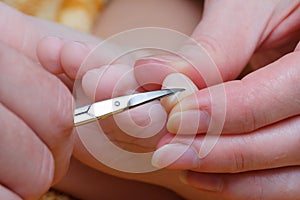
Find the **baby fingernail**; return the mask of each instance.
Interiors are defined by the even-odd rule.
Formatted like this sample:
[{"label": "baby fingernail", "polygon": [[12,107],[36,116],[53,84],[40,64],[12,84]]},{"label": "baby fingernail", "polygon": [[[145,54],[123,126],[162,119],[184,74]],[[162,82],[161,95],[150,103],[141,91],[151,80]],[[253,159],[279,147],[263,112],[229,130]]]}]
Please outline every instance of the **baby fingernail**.
[{"label": "baby fingernail", "polygon": [[172,132],[170,133],[188,134],[203,133],[207,131],[209,124],[210,120],[210,116],[209,115],[206,111],[198,110],[190,110],[186,111],[178,112],[171,114],[168,120],[167,125],[168,131]]},{"label": "baby fingernail", "polygon": [[197,88],[189,78],[183,74],[179,73],[172,73],[166,77],[163,83],[163,88],[184,88],[185,90],[181,92],[179,92],[174,95],[161,99],[161,102],[162,104],[165,108],[168,113],[180,100],[181,100],[197,91]]},{"label": "baby fingernail", "polygon": [[88,45],[86,43],[79,41],[75,41],[74,40],[73,45],[75,45],[75,47],[80,49],[84,51],[88,51],[89,49]]},{"label": "baby fingernail", "polygon": [[163,168],[169,166],[170,166],[170,168],[180,169],[189,168],[196,168],[199,164],[199,158],[197,152],[191,148],[191,145],[186,144],[167,144],[160,148],[156,151],[155,152],[152,158],[152,165],[159,168]]},{"label": "baby fingernail", "polygon": [[189,171],[181,174],[179,178],[184,184],[188,184],[198,189],[213,192],[220,192],[222,191],[224,186],[224,182],[221,175],[215,174],[209,174],[197,172],[193,172]]},{"label": "baby fingernail", "polygon": [[100,69],[95,69],[88,71],[83,77],[82,82],[82,86],[86,95],[90,98],[93,99],[95,99],[95,96],[98,85],[99,84],[102,70]]}]

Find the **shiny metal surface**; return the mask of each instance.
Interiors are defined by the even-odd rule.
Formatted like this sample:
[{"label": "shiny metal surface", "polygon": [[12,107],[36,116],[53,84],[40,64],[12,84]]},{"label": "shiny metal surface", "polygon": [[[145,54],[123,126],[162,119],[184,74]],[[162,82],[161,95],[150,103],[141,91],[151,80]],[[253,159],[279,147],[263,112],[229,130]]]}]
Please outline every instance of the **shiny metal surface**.
[{"label": "shiny metal surface", "polygon": [[78,108],[75,109],[74,114],[74,126],[78,126],[108,117],[112,115],[137,106],[142,105],[151,101],[155,100],[174,94],[178,92],[184,91],[184,89],[178,88],[174,88],[170,89],[165,89],[130,95],[118,97],[93,103],[93,104]]}]

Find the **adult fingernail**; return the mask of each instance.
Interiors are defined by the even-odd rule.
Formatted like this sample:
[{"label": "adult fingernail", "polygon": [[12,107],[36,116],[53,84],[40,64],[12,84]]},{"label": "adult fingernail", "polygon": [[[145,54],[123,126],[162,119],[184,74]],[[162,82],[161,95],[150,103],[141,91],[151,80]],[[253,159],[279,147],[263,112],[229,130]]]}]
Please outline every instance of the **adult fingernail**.
[{"label": "adult fingernail", "polygon": [[189,78],[183,74],[179,73],[172,73],[166,77],[163,83],[163,88],[184,88],[185,90],[181,92],[175,93],[175,94],[165,98],[161,99],[161,102],[162,104],[168,113],[180,100],[181,100],[197,91],[197,88]]},{"label": "adult fingernail", "polygon": [[207,191],[212,192],[220,192],[222,191],[224,186],[224,182],[221,176],[222,175],[214,174],[209,174],[197,172],[186,171],[186,172],[181,173],[179,179],[185,184],[191,185],[192,186],[198,189]]},{"label": "adult fingernail", "polygon": [[175,56],[159,56],[155,57],[148,57],[140,59],[135,63],[135,73],[138,83],[147,89],[159,89],[161,86],[166,76],[172,73],[180,72],[184,68],[189,64],[185,61]]},{"label": "adult fingernail", "polygon": [[151,56],[145,57],[140,59],[141,62],[155,62],[163,64],[174,67],[175,69],[179,70],[184,68],[188,66],[190,64],[182,58],[178,56],[166,55],[160,55],[158,56]]},{"label": "adult fingernail", "polygon": [[167,123],[167,128],[169,132],[173,133],[184,134],[188,134],[203,133],[207,131],[209,124],[210,120],[210,116],[209,115],[206,111],[200,110],[189,110],[187,111],[177,112],[170,115],[170,116]]},{"label": "adult fingernail", "polygon": [[192,150],[191,145],[185,144],[181,144],[175,143],[177,144],[169,144],[165,145],[157,150],[153,155],[152,160],[152,165],[159,168],[169,167],[178,169],[182,169],[186,168],[190,169],[195,168],[199,166],[199,158],[197,153],[193,148]]}]

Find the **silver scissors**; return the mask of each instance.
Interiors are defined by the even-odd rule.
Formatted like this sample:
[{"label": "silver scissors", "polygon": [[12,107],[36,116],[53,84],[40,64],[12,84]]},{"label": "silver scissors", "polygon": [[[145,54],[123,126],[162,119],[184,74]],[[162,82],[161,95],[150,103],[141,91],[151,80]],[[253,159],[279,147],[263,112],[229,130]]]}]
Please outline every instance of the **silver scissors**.
[{"label": "silver scissors", "polygon": [[123,112],[124,111],[144,104],[167,96],[172,95],[178,92],[184,91],[186,89],[178,88],[173,88],[171,89],[165,89],[147,92],[129,95],[123,96],[118,97],[97,102],[75,109],[74,114],[74,126],[78,126],[89,123],[95,121],[99,119],[103,119],[117,113]]}]

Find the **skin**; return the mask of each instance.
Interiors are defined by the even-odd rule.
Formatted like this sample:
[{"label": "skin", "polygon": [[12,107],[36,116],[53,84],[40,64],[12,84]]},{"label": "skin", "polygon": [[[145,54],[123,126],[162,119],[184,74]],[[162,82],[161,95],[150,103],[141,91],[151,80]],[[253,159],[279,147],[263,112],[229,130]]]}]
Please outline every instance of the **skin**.
[{"label": "skin", "polygon": [[[127,62],[110,66],[108,71],[106,66],[107,62],[105,56],[97,56],[94,61],[89,63],[88,68],[81,67],[80,71],[75,71],[79,69],[82,62],[74,62],[74,58],[83,61],[91,48],[88,44],[78,45],[78,43],[67,42],[63,39],[55,45],[55,48],[49,48],[49,45],[53,44],[53,38],[46,38],[39,43],[37,54],[40,61],[46,69],[56,73],[65,72],[70,79],[82,78],[82,86],[86,95],[96,101],[109,98],[113,95],[123,95],[130,90],[137,88],[138,86],[133,73],[133,68],[128,66]],[[199,199],[203,197],[202,192],[194,189],[182,183],[179,179],[180,172],[176,171],[160,170],[151,173],[131,174],[115,170],[106,166],[94,158],[86,149],[77,136],[74,151],[74,156],[82,162],[94,169],[119,177],[132,180],[136,180],[162,186],[168,188],[189,199]],[[144,152],[153,151],[161,137],[167,133],[165,128],[153,137],[148,139],[136,139],[127,135],[117,126],[112,118],[101,120],[100,123],[106,134],[109,134],[111,140],[121,147],[129,151],[140,152]],[[142,126],[148,125],[149,118],[148,111],[154,104],[160,105],[157,101],[138,109],[132,111],[130,115],[135,116],[133,120]],[[123,24],[118,21],[113,21],[109,15],[113,10],[118,10],[118,5],[111,4],[107,9],[108,17],[104,13],[101,18],[103,24],[108,23],[117,25],[110,27],[120,27],[120,29],[108,30],[111,33],[117,33],[124,30]],[[158,111],[153,113],[152,118],[159,120],[164,109],[160,106]],[[166,13],[162,10],[160,14],[163,17],[169,18],[177,12]],[[128,112],[118,115],[120,120],[128,121]],[[193,28],[193,23],[191,23],[190,28],[186,29],[184,33],[188,34]],[[165,27],[169,27],[167,21],[163,24],[157,24],[157,26]],[[101,146],[101,140],[97,139],[94,145]],[[154,122],[149,127],[148,132],[152,133]],[[119,84],[118,80],[122,77],[123,81],[127,84]],[[114,11],[121,16],[117,17],[126,19],[126,16],[122,16],[122,13]],[[196,16],[190,12],[186,14],[192,18]],[[76,189],[69,189],[70,193],[76,193]],[[100,84],[98,84],[99,77],[104,77]],[[149,7],[144,7],[148,11],[152,17],[152,12],[149,12]],[[60,183],[57,188],[65,188]],[[181,8],[179,5],[176,9],[181,12]],[[163,195],[163,190],[160,189],[158,192]],[[56,63],[56,68],[53,68],[52,63]],[[155,6],[157,1],[151,1]],[[158,4],[162,6],[167,6],[167,4]],[[132,128],[128,132],[135,132]],[[148,25],[155,26],[154,22]],[[141,27],[139,24],[133,27]],[[140,9],[143,4],[140,2]],[[70,182],[67,177],[66,182]],[[97,91],[94,97],[94,91]],[[163,19],[158,22],[162,23]],[[56,52],[60,52],[59,56]],[[109,149],[105,152],[109,153]],[[85,193],[83,190],[81,195]],[[99,25],[101,28],[101,21]],[[163,199],[167,197],[160,197]],[[127,28],[133,28],[132,26]],[[123,74],[127,74],[125,77]],[[181,3],[186,4],[186,2]]]},{"label": "skin", "polygon": [[[220,79],[205,76],[206,83],[196,70],[179,58],[161,56],[141,60],[136,63],[135,73],[136,81],[146,89],[159,89],[160,85],[145,85],[144,83],[151,81],[167,86],[172,86],[175,78],[168,74],[175,72],[184,73],[200,89],[207,86],[214,85],[208,88],[196,91],[194,86],[189,92],[195,92],[191,95],[185,94],[178,103],[168,99],[162,104],[170,114],[167,126],[169,132],[183,135],[173,140],[174,135],[168,134],[162,138],[152,161],[157,166],[166,166],[171,169],[189,170],[183,177],[183,182],[197,188],[205,198],[220,199],[291,199],[298,198],[299,175],[298,136],[298,119],[299,107],[298,102],[293,100],[299,98],[297,85],[298,77],[298,47],[298,1],[286,5],[284,1],[272,2],[267,0],[255,16],[251,14],[257,2],[250,4],[245,7],[234,1],[227,3],[227,9],[216,1],[211,1],[206,4],[203,18],[192,35],[204,48],[213,60],[212,66],[217,66],[223,80],[228,80],[224,85],[218,85]],[[197,157],[205,137],[199,133],[206,133],[207,129],[207,124],[201,122],[194,127],[188,122],[195,119],[195,112],[199,117],[210,115],[212,105],[218,106],[221,102],[211,102],[209,91],[221,86],[225,89],[226,99],[225,107],[226,111],[223,134],[209,154],[201,158]],[[254,68],[265,67],[246,76],[242,80],[229,81],[236,78],[248,61],[253,63]],[[242,17],[227,15],[238,7],[245,10],[241,13],[246,23],[241,25],[233,21]],[[97,82],[89,82],[92,74],[86,73],[84,85],[88,88],[94,85],[94,89],[86,92],[97,91]],[[210,22],[218,14],[231,21],[230,26],[217,21],[218,26]],[[175,162],[169,165],[168,158],[176,157],[183,148],[186,152]],[[247,40],[242,38],[230,40],[223,36],[238,35],[245,36]],[[193,61],[194,57],[182,48],[181,52]],[[215,112],[214,119],[222,117],[223,112]],[[255,24],[259,24],[249,31],[246,24]],[[201,72],[206,72],[202,65],[196,65]],[[272,6],[269,13],[263,6]],[[105,75],[117,73],[113,69]],[[198,133],[195,138],[188,135]],[[246,26],[243,28],[235,28],[235,26]],[[228,34],[217,35],[221,32]],[[273,16],[269,17],[272,10]],[[269,141],[274,141],[269,145]],[[181,114],[183,110],[185,115]]]},{"label": "skin", "polygon": [[[61,37],[69,35],[69,39],[76,40],[80,39],[91,42],[97,42],[97,38],[81,33],[77,32],[56,24],[32,18],[24,15],[1,3],[0,4],[0,12],[4,17],[0,17],[0,24],[2,28],[2,36],[0,40],[1,62],[1,87],[0,91],[1,95],[1,128],[1,150],[0,195],[1,199],[36,199],[46,191],[52,185],[58,182],[65,174],[68,168],[74,144],[74,134],[72,134],[73,122],[72,112],[73,102],[71,93],[65,84],[56,76],[44,70],[38,62],[36,54],[37,44],[39,40],[47,35],[59,36]],[[28,162],[28,156],[30,156],[30,162]]]},{"label": "skin", "polygon": [[[55,24],[26,16],[0,3],[0,11],[5,17],[0,18],[0,22],[2,29],[2,33],[0,49],[1,53],[1,87],[0,91],[1,95],[1,127],[3,127],[1,134],[1,148],[0,199],[36,199],[52,186],[62,179],[67,172],[74,144],[74,134],[72,134],[73,122],[72,116],[73,108],[72,94],[64,83],[57,77],[46,71],[38,64],[38,60],[36,54],[37,44],[39,40],[49,34],[58,37],[67,37],[73,40],[89,41],[91,43],[97,43],[100,39]],[[69,78],[62,77],[65,83],[69,83]],[[30,162],[27,161],[30,154]],[[9,26],[13,24],[16,26]]]},{"label": "skin", "polygon": [[[179,58],[158,56],[153,58],[141,60],[136,63],[136,77],[140,84],[151,81],[162,84],[171,72],[179,72],[187,75],[200,90],[185,98],[171,107],[167,128],[170,133],[161,140],[160,147],[154,155],[153,161],[157,166],[162,166],[179,151],[187,148],[183,156],[167,168],[189,170],[185,176],[185,181],[199,190],[206,191],[209,196],[218,199],[299,199],[299,189],[299,100],[299,33],[300,27],[299,20],[300,12],[299,1],[292,1],[288,3],[284,1],[253,1],[246,3],[232,0],[225,3],[221,1],[209,1],[205,3],[203,18],[191,36],[207,51],[198,61],[182,47],[181,52],[192,60],[207,65],[197,65],[193,67]],[[223,131],[213,149],[205,157],[199,157],[204,149],[200,150],[204,141],[204,135],[208,130],[208,121],[220,123],[224,121]],[[262,68],[249,74],[240,80],[234,80],[249,61],[256,68]],[[226,96],[225,100],[212,95],[208,92],[222,88]],[[204,75],[216,66],[222,77]],[[203,120],[196,124],[187,123],[199,116]],[[160,85],[145,85],[149,89],[155,89]],[[175,142],[171,140],[175,134],[181,134]],[[212,110],[214,106],[225,109],[217,109],[212,115]],[[198,133],[195,139],[188,135]],[[207,54],[212,59],[207,63]],[[221,79],[227,82],[219,84]]]},{"label": "skin", "polygon": [[178,31],[185,34],[190,35],[200,19],[201,15],[201,2],[197,1],[169,0],[162,1],[156,0],[149,1],[147,0],[139,1],[141,0],[133,0],[129,1],[111,1],[99,17],[94,27],[93,33],[103,39],[121,32],[132,29],[142,27],[163,27]]},{"label": "skin", "polygon": [[[46,191],[50,185],[56,182],[63,177],[68,167],[73,147],[74,137],[71,133],[72,127],[72,116],[68,114],[72,111],[72,96],[68,89],[57,77],[52,75],[41,68],[38,64],[28,57],[23,55],[16,49],[1,42],[0,48],[1,54],[1,87],[0,91],[1,95],[1,127],[3,127],[1,134],[1,168],[0,172],[1,182],[1,190],[0,195],[2,199],[37,199],[39,195]],[[51,92],[52,100],[47,97]],[[5,10],[1,6],[1,13]],[[30,162],[27,161],[30,154]],[[64,114],[59,114],[62,110]]]},{"label": "skin", "polygon": [[[225,144],[216,147],[213,151],[217,157],[219,155],[221,159],[228,158],[234,162],[218,162],[217,165],[213,164],[217,160],[210,154],[204,159],[201,160],[201,162],[206,159],[207,163],[199,165],[200,161],[197,160],[193,151],[198,150],[201,143],[203,137],[199,136],[193,141],[191,151],[189,148],[184,156],[172,165],[171,164],[170,168],[177,168],[190,169],[195,172],[188,172],[185,176],[184,181],[200,190],[199,196],[202,195],[207,199],[244,199],[245,197],[255,199],[296,199],[299,195],[297,189],[298,182],[299,178],[298,179],[297,157],[294,155],[297,155],[296,146],[297,141],[294,136],[296,132],[298,123],[297,122],[297,116],[293,116],[293,118],[289,117],[291,119],[279,119],[274,126],[272,125],[269,126],[261,122],[260,129],[256,129],[247,134],[243,133],[248,129],[242,129],[241,134],[237,135],[237,131],[235,135],[228,135],[228,137],[221,137],[218,144]],[[216,62],[218,59],[218,54],[215,56],[213,56],[213,60],[220,66],[220,70],[224,79],[229,81],[231,76],[235,77],[240,71],[240,67],[236,72],[233,68],[231,72],[225,72],[227,70],[243,64],[240,63],[246,63],[250,59],[252,54],[256,51],[258,52],[258,55],[263,55],[266,51],[257,47],[258,48],[249,48],[249,52],[243,48],[245,52],[236,50],[236,52],[231,52],[236,49],[232,43],[226,47],[226,40],[221,40],[216,40],[224,42],[225,41],[224,45],[226,50],[231,50],[228,56],[236,56],[236,60],[235,58],[232,59],[233,61],[238,60],[237,65],[234,65],[234,63],[230,63],[229,68],[223,67],[222,63],[222,59],[220,61]],[[296,46],[294,39],[293,34],[286,34],[291,32],[287,31],[283,32],[279,31],[271,31],[272,34],[269,35],[268,39],[262,41],[264,45],[256,45],[260,47],[266,46],[264,47],[274,48],[279,55],[283,55],[281,51],[277,50],[281,45],[286,46]],[[18,50],[21,50],[27,56],[31,58],[35,58],[34,53],[24,50],[23,42],[17,43],[13,43],[18,40],[13,40],[13,35],[8,34],[9,32],[3,32],[7,34],[7,38],[11,38],[11,40],[5,41],[5,43],[11,45]],[[164,155],[172,155],[174,148],[164,148],[164,151],[158,150],[158,151],[155,157],[156,159],[156,165],[159,165],[159,160],[164,160]],[[272,148],[265,143],[257,142],[264,139],[268,142],[272,132],[274,135],[274,141],[280,141],[281,143],[280,148]],[[294,58],[292,53],[292,57],[288,56],[281,59],[281,61],[274,64],[268,65],[271,66],[280,66],[286,63],[290,64],[297,63],[297,58]],[[193,77],[188,65],[182,72],[186,71],[186,76],[187,74],[199,88],[206,84]],[[250,82],[254,80],[250,78],[255,73],[265,73],[274,77],[278,74],[272,72],[278,70],[279,67],[275,67],[270,70],[268,74],[265,70],[261,70],[257,71],[245,78]],[[4,186],[2,190],[8,197],[15,197],[17,192],[14,191],[17,189],[11,189]],[[210,10],[212,16],[217,16],[212,12],[216,7],[212,6],[218,1],[210,1],[214,3],[206,4],[210,6],[206,6],[206,10]],[[166,135],[161,141],[160,145],[168,144],[173,135]],[[254,153],[260,148],[256,148],[258,147],[264,148],[267,150],[266,153],[259,155],[263,157],[256,159],[258,154]],[[275,42],[277,38],[282,38],[282,33],[285,33],[289,41],[280,41],[279,44]],[[276,155],[276,159],[279,159],[281,168],[273,169],[277,162],[273,161],[274,159],[274,155]],[[279,130],[283,130],[284,133],[288,132],[290,137],[284,138],[280,138],[281,135]],[[172,120],[171,116],[168,125],[170,132],[174,132],[174,129],[177,130],[175,126],[172,131]],[[243,40],[237,42],[236,47],[245,47],[248,45],[243,44]],[[192,98],[193,106],[199,106],[197,103],[199,98]],[[225,91],[230,91],[230,86],[236,84],[229,82],[229,85],[226,84]],[[181,145],[183,141],[189,140],[189,136],[182,136]],[[285,88],[291,87],[290,82],[282,81],[286,83]],[[243,141],[252,145],[246,145],[241,146],[241,141]],[[136,77],[142,76],[142,69],[140,72],[136,73]],[[153,68],[150,72],[157,73],[157,69]],[[266,162],[262,162],[260,161],[271,160],[271,161],[267,166]],[[290,67],[288,72],[296,70],[297,69]],[[172,79],[167,77],[165,81],[168,86],[168,80]],[[222,163],[222,169],[218,168],[218,164]],[[203,92],[204,94],[208,92],[202,89],[199,93]],[[217,10],[214,12],[220,13],[223,9]],[[205,30],[199,31],[201,32],[207,30],[209,31],[208,25]],[[165,65],[173,67],[172,64],[168,63]],[[255,127],[251,123],[248,128]],[[220,172],[217,176],[213,172]],[[211,80],[211,83],[215,85],[214,80]],[[230,19],[234,20],[239,18],[235,17]],[[246,58],[246,61],[240,61],[244,58],[242,57]],[[163,77],[161,81],[162,83],[164,81],[165,77]],[[142,83],[142,77],[138,81]],[[198,172],[212,172],[210,173],[200,173]],[[209,100],[203,101],[198,102],[209,102]],[[216,33],[218,32],[213,30],[212,33]],[[247,92],[241,89],[240,92]],[[242,83],[237,83],[237,87]],[[195,160],[197,165],[193,165]],[[247,163],[251,163],[251,166],[247,165]],[[39,33],[44,31],[42,28]],[[241,30],[239,29],[229,29],[232,30]],[[265,87],[259,88],[261,87],[257,88],[260,90]],[[20,33],[20,31],[16,31],[15,33]],[[222,58],[220,55],[224,55],[221,52],[219,55]],[[237,94],[237,92],[232,92],[233,94]],[[62,43],[59,42],[59,44],[65,44],[64,42]],[[205,169],[201,168],[206,165]],[[269,63],[272,59],[268,59]],[[152,78],[156,78],[155,74]],[[263,79],[260,83],[264,83]],[[274,84],[278,85],[282,86],[282,84]],[[261,100],[261,102],[265,102],[265,100]],[[253,184],[249,184],[249,181],[253,183]],[[232,101],[233,101],[236,100],[234,97]],[[247,12],[240,12],[244,14]],[[279,4],[284,7],[283,4]],[[291,24],[297,24],[296,22]],[[268,30],[267,28],[262,30]],[[176,65],[175,67],[174,67],[176,72]],[[249,86],[253,86],[250,83]],[[196,95],[197,97],[198,93],[197,91]],[[290,143],[291,140],[294,143]],[[228,149],[224,149],[225,146]],[[210,157],[211,155],[211,159],[207,159]],[[181,162],[182,160],[187,162]],[[246,190],[242,188],[248,188]],[[259,162],[255,163],[256,160]],[[222,8],[224,6],[222,3]],[[154,60],[149,60],[152,62]],[[268,67],[265,68],[269,70]],[[182,102],[186,101],[184,99]],[[171,108],[173,106],[168,106]],[[232,126],[235,128],[237,126]],[[249,148],[244,148],[246,146]],[[95,167],[97,164],[95,162]],[[253,187],[248,187],[250,185]],[[185,98],[189,99],[190,97]],[[257,80],[255,79],[255,83]],[[243,111],[242,109],[239,111]],[[264,144],[260,146],[260,144]],[[217,154],[221,152],[221,154]],[[289,185],[289,187],[285,186]],[[297,11],[296,9],[293,10]],[[264,34],[268,35],[267,33]],[[42,36],[43,34],[39,35]],[[261,77],[265,78],[264,76]]]},{"label": "skin", "polygon": [[[1,81],[3,81],[1,93],[1,114],[5,120],[1,120],[1,126],[7,127],[2,133],[1,143],[2,153],[1,172],[0,177],[1,183],[0,194],[2,199],[36,199],[50,187],[56,183],[56,187],[77,195],[82,198],[96,199],[105,195],[109,198],[117,198],[121,194],[128,196],[143,195],[150,199],[157,198],[157,193],[161,199],[180,199],[180,197],[163,188],[143,183],[116,178],[99,172],[101,168],[104,172],[125,178],[156,183],[165,187],[176,189],[182,188],[188,195],[201,196],[201,192],[184,185],[180,182],[176,171],[165,172],[161,171],[151,175],[142,174],[135,176],[116,172],[104,167],[93,159],[84,148],[72,130],[72,121],[73,103],[70,89],[73,83],[72,78],[76,73],[76,67],[82,62],[83,56],[88,50],[100,41],[99,39],[55,24],[26,16],[0,3],[1,14],[8,18],[0,18],[0,23],[3,28],[1,40],[2,61],[3,71]],[[75,147],[74,154],[87,164],[97,169],[97,171],[93,170],[85,165],[79,164],[75,159],[71,161],[70,171],[65,175],[69,165],[75,139]],[[104,189],[100,191],[94,184],[107,184],[116,186],[121,189],[119,194]],[[104,59],[100,61],[104,63],[111,56],[108,51],[102,55]],[[94,174],[96,179],[83,179],[90,174]],[[76,185],[72,185],[74,178],[81,181]],[[43,49],[43,41],[48,45],[48,50]],[[23,159],[31,154],[31,162]],[[51,73],[46,72],[39,63],[45,66]],[[8,78],[13,76],[19,76],[16,80]],[[38,44],[41,38],[51,35],[45,39]],[[80,187],[85,184],[91,188]],[[91,193],[87,194],[85,189],[89,189]],[[14,86],[13,90],[5,85]],[[138,193],[131,193],[138,188]],[[12,23],[16,26],[7,26]],[[69,54],[71,48],[73,54]],[[11,132],[19,133],[11,135]],[[12,128],[11,124],[17,125]],[[71,40],[80,42],[69,42]],[[9,18],[10,23],[6,23]],[[58,55],[63,57],[58,59]],[[27,83],[32,87],[27,87]],[[62,40],[59,38],[68,38]],[[65,179],[61,180],[64,175]]]}]

